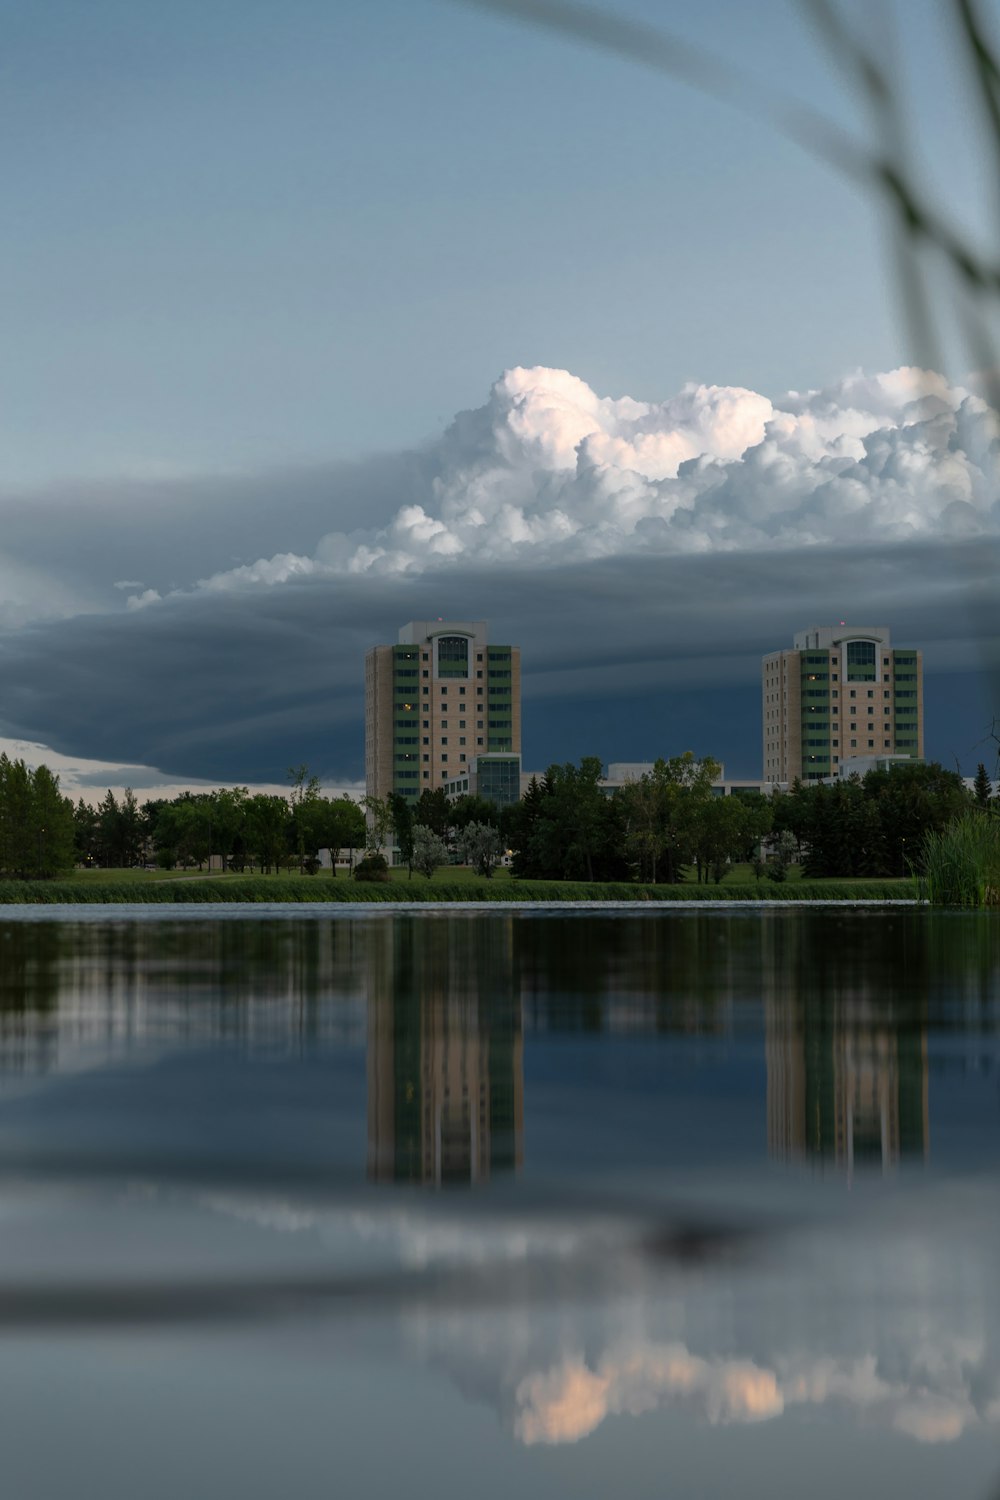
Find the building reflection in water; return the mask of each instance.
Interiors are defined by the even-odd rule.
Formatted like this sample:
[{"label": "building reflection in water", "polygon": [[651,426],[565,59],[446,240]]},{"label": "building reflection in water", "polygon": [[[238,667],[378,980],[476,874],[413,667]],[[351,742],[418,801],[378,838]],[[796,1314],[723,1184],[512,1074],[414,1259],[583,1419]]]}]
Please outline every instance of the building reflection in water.
[{"label": "building reflection in water", "polygon": [[927,1157],[929,1149],[927,1038],[925,1029],[872,1024],[840,1015],[790,1023],[787,1010],[768,999],[765,1005],[766,1036],[768,1149],[773,1156],[786,1159],[804,1158],[834,1162],[849,1175],[857,1168],[872,1166],[887,1170],[903,1157]]},{"label": "building reflection in water", "polygon": [[453,1185],[476,1183],[521,1165],[523,1133],[523,1048],[520,993],[514,982],[511,918],[485,926],[467,922],[418,923],[416,919],[388,921],[371,934],[369,954],[367,1086],[368,1090],[368,1174],[374,1181]]}]

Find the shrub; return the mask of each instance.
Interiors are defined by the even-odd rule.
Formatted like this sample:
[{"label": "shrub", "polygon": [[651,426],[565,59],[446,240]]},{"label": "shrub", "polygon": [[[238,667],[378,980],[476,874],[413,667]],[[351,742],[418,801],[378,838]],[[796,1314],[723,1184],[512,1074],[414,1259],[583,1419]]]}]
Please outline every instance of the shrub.
[{"label": "shrub", "polygon": [[354,869],[353,875],[354,881],[369,882],[387,882],[391,879],[389,869],[386,859],[381,853],[369,852],[358,862]]}]

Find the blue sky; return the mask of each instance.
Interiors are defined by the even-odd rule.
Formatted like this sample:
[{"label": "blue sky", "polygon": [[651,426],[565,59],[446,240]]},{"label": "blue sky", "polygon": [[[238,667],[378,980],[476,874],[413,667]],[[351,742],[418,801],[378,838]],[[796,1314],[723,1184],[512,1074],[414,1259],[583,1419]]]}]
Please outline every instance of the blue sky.
[{"label": "blue sky", "polygon": [[[0,264],[6,294],[3,399],[7,480],[216,469],[345,457],[422,440],[470,405],[509,364],[564,366],[604,392],[659,398],[688,378],[776,391],[825,383],[856,367],[889,368],[904,357],[871,214],[854,192],[768,128],[649,72],[501,18],[437,0],[232,5],[8,4],[0,149],[8,208]],[[766,80],[844,112],[841,88],[787,3],[622,6],[743,62]]]},{"label": "blue sky", "polygon": [[[596,397],[667,403],[687,384],[747,388],[786,406],[782,392],[819,390],[840,411],[850,373],[887,371],[911,359],[876,211],[853,189],[765,124],[643,68],[475,7],[435,0],[215,4],[7,3],[0,61],[0,157],[6,213],[0,244],[0,656],[9,691],[0,694],[0,730],[77,752],[170,762],[171,773],[245,779],[307,757],[332,776],[356,776],[360,765],[359,652],[414,613],[397,580],[372,577],[356,609],[357,632],[327,641],[356,690],[321,744],[305,697],[233,723],[233,746],[212,753],[197,729],[220,688],[204,649],[225,630],[182,603],[204,581],[269,562],[231,585],[252,613],[282,612],[295,595],[275,556],[317,559],[328,569],[328,614],[311,596],[302,630],[342,618],[341,570],[407,504],[433,511],[442,487],[455,502],[468,454],[450,434],[456,412],[490,412],[494,382],[511,367],[572,372]],[[621,0],[609,9],[660,25],[853,128],[861,111],[786,0],[704,0],[699,6]],[[988,162],[970,146],[970,108],[932,0],[912,0],[901,13],[899,61],[930,166],[958,210],[988,223]],[[114,690],[116,652],[135,651],[135,599],[175,601],[143,646],[183,724],[168,745],[136,732],[144,710]],[[497,630],[516,637],[521,612],[493,557],[466,542],[450,576],[434,579],[435,614],[474,588],[468,570],[486,569]],[[40,687],[36,653],[62,655],[61,640],[109,666],[77,715]],[[909,595],[908,631],[942,673],[959,650],[953,626],[936,657],[898,569],[895,590],[837,588],[837,617]],[[643,754],[670,733],[667,704],[636,745],[578,746],[539,732],[533,758]],[[758,759],[755,709],[740,709],[737,730],[717,749],[752,772]],[[748,639],[748,660],[810,622],[789,610]],[[858,542],[908,540],[911,518],[897,507],[888,521],[859,525]],[[241,672],[267,697],[259,662],[236,628],[226,676]],[[797,525],[794,546],[850,546],[851,536]],[[536,596],[549,569],[582,559],[551,546],[531,564]],[[969,741],[981,719],[981,688],[971,687],[960,737]],[[615,543],[617,557],[641,553],[647,543]],[[934,547],[928,510],[916,535]],[[897,400],[887,430],[909,422]],[[708,719],[698,749],[713,749]]]}]

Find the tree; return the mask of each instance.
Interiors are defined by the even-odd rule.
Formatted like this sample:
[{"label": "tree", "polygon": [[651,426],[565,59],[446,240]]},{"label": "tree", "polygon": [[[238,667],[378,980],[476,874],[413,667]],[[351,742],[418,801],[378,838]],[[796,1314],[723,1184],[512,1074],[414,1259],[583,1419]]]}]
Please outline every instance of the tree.
[{"label": "tree", "polygon": [[449,807],[449,815],[450,827],[454,830],[462,830],[470,823],[475,822],[500,827],[499,809],[494,802],[479,796],[465,795],[457,798]]},{"label": "tree", "polygon": [[872,873],[906,877],[914,868],[922,868],[924,845],[928,832],[939,832],[970,808],[970,795],[959,774],[934,763],[909,762],[893,765],[890,769],[869,771],[862,784],[865,797],[874,802],[881,829],[882,855],[880,868]]},{"label": "tree", "polygon": [[767,877],[774,882],[782,883],[786,880],[788,868],[791,864],[795,850],[795,838],[789,831],[780,832],[774,841],[773,852],[767,863]]},{"label": "tree", "polygon": [[248,799],[246,806],[246,823],[248,847],[260,865],[261,873],[268,873],[272,866],[277,873],[288,846],[289,812],[288,805],[284,798],[276,795],[256,794]]},{"label": "tree", "polygon": [[414,829],[413,812],[405,798],[395,792],[388,797],[392,821],[392,826],[402,861],[407,865],[409,879],[412,878],[414,855]]},{"label": "tree", "polygon": [[623,816],[625,849],[640,879],[673,883],[681,879],[684,867],[694,858],[700,810],[713,798],[712,785],[722,772],[719,763],[709,757],[697,759],[690,750],[680,756],[656,761],[651,772],[623,788],[616,796]]},{"label": "tree", "polygon": [[927,833],[940,832],[970,807],[970,796],[959,775],[934,763],[907,762],[868,772],[863,779],[855,775],[831,785],[794,783],[790,791],[772,799],[774,832],[792,834],[803,854],[806,875],[821,877],[904,877],[922,866]]},{"label": "tree", "polygon": [[389,798],[380,798],[374,795],[366,795],[360,800],[366,814],[366,847],[371,853],[380,854],[388,838],[392,825],[392,811]]},{"label": "tree", "polygon": [[71,802],[60,794],[57,777],[44,765],[30,770],[23,759],[13,760],[0,753],[0,874],[17,879],[49,878],[72,868],[75,854],[74,811]]},{"label": "tree", "polygon": [[984,763],[978,763],[973,790],[973,796],[977,807],[984,811],[989,810],[992,799],[992,783]]},{"label": "tree", "polygon": [[442,787],[433,791],[425,790],[418,800],[414,809],[414,822],[430,828],[441,838],[446,840],[452,823],[452,807]]},{"label": "tree", "polygon": [[126,786],[118,811],[117,836],[117,861],[122,867],[132,868],[140,862],[143,838],[143,819],[133,789]]},{"label": "tree", "polygon": [[416,824],[413,830],[413,862],[418,871],[429,879],[436,869],[448,861],[449,851],[443,840],[426,825]]},{"label": "tree", "polygon": [[331,875],[336,876],[336,856],[339,849],[346,848],[350,851],[350,864],[353,869],[353,851],[365,846],[366,830],[365,815],[359,804],[344,794],[338,798],[325,800],[324,844],[331,852]]},{"label": "tree", "polygon": [[110,787],[97,808],[96,831],[97,856],[100,864],[107,869],[116,865],[119,859],[121,844],[120,810],[116,799]]},{"label": "tree", "polygon": [[708,881],[709,875],[719,884],[724,877],[728,863],[741,857],[746,844],[748,815],[738,798],[731,796],[712,796],[697,805],[693,828],[693,846],[698,869],[698,879]]},{"label": "tree", "polygon": [[534,778],[519,806],[504,811],[503,825],[514,854],[512,869],[516,875],[531,878],[590,880],[623,878],[627,871],[621,849],[623,836],[618,807],[600,788],[602,765],[597,757],[585,757],[578,767],[570,763],[550,766],[541,783]]},{"label": "tree", "polygon": [[235,856],[241,867],[245,856],[245,832],[246,810],[249,795],[247,787],[235,787],[230,789],[224,788],[212,794],[209,806],[211,815],[213,848],[220,855],[223,870],[232,864]]},{"label": "tree", "polygon": [[31,811],[31,834],[34,844],[31,853],[35,856],[33,874],[36,878],[51,878],[73,868],[75,851],[73,807],[71,802],[60,794],[58,779],[45,765],[37,767],[31,777],[32,806]]},{"label": "tree", "polygon": [[490,824],[471,822],[458,835],[457,844],[460,856],[463,862],[474,867],[479,875],[489,879],[501,859],[502,847],[498,830]]},{"label": "tree", "polygon": [[96,864],[95,850],[97,831],[97,815],[95,809],[84,801],[81,796],[78,801],[73,813],[74,821],[75,855],[76,862],[85,865]]},{"label": "tree", "polygon": [[289,796],[300,874],[303,869],[311,827],[315,822],[316,805],[320,798],[320,782],[316,776],[310,774],[307,765],[302,764],[296,767],[289,767],[287,774],[293,786]]}]

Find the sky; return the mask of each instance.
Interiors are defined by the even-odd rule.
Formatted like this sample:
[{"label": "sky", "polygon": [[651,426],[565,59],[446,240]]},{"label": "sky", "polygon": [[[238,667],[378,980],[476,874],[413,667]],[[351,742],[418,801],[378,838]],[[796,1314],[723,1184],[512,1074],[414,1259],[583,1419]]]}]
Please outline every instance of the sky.
[{"label": "sky", "polygon": [[[488,618],[494,637],[523,647],[525,765],[569,759],[640,760],[693,748],[743,776],[760,772],[759,658],[814,622],[889,624],[897,641],[925,649],[928,754],[973,772],[998,701],[996,431],[962,347],[949,345],[946,378],[919,375],[879,214],[865,196],[764,121],[645,68],[479,5],[440,0],[178,2],[6,3],[0,66],[0,160],[5,188],[0,273],[0,742],[58,754],[67,784],[283,783],[287,766],[305,762],[331,787],[357,784],[363,773],[363,653],[412,617]],[[617,15],[658,25],[759,79],[763,97],[790,93],[862,135],[860,108],[811,32],[784,0],[616,1]],[[987,244],[990,170],[939,5],[910,0],[894,53],[928,175]]]}]

